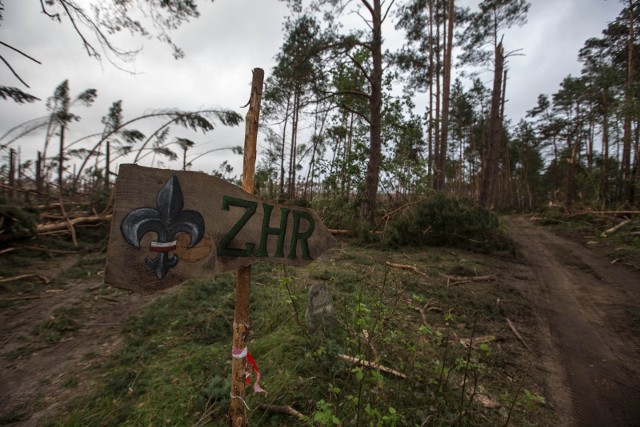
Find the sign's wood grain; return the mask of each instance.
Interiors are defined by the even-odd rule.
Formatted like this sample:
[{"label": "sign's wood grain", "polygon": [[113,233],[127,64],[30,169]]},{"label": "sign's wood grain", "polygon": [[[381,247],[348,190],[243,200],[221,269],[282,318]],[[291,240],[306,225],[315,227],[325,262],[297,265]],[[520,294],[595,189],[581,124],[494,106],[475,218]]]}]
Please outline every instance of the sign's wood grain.
[{"label": "sign's wood grain", "polygon": [[121,165],[116,188],[115,204],[108,250],[105,282],[110,285],[135,291],[150,293],[176,285],[190,278],[209,277],[263,260],[291,265],[302,266],[314,260],[336,241],[313,210],[276,204],[263,201],[234,185],[204,173],[148,168],[135,165]]}]

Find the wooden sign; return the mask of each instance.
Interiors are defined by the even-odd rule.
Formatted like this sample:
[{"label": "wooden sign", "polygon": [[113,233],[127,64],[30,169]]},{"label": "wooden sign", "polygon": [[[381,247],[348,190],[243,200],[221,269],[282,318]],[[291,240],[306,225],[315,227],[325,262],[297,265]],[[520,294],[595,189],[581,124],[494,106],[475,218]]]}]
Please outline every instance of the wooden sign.
[{"label": "wooden sign", "polygon": [[176,285],[190,278],[207,277],[264,260],[279,263],[300,266],[308,264],[334,244],[335,240],[314,211],[308,209],[265,202],[230,183],[203,173],[150,168],[133,165],[121,165],[116,186],[115,204],[107,256],[105,282],[112,286],[145,293],[153,292]]}]

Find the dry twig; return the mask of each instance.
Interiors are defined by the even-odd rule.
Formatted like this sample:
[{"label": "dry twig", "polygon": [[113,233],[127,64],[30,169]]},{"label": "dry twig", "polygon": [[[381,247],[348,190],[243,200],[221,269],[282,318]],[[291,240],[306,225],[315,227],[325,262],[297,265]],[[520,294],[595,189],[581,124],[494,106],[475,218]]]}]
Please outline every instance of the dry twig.
[{"label": "dry twig", "polygon": [[57,222],[53,223],[41,224],[38,225],[36,230],[38,234],[41,234],[68,229],[69,228],[68,223],[72,226],[88,223],[104,222],[108,222],[112,220],[112,215],[91,215],[93,216],[80,217],[72,219],[68,221]]},{"label": "dry twig", "polygon": [[418,270],[417,266],[406,264],[400,264],[392,263],[386,260],[385,265],[386,265],[392,268],[395,268],[407,270],[415,272],[415,273],[423,276],[429,278],[429,276],[425,273]]},{"label": "dry twig", "polygon": [[608,229],[601,233],[602,238],[603,237],[607,237],[608,234],[610,234],[614,233],[623,227],[631,222],[630,218],[625,220],[615,226]]},{"label": "dry twig", "polygon": [[385,229],[389,221],[393,215],[417,203],[423,202],[429,198],[421,198],[421,199],[409,202],[395,209],[390,212],[384,214],[381,220],[378,224],[374,229],[376,232],[382,225],[384,222],[383,230]]},{"label": "dry twig", "polygon": [[39,299],[43,297],[44,296],[39,296],[37,295],[35,296],[31,295],[33,296],[14,297],[4,298],[0,298],[0,301],[4,301],[2,302],[9,301],[30,300],[35,299]]},{"label": "dry twig", "polygon": [[506,320],[510,328],[514,334],[523,345],[525,348],[529,349],[528,345],[510,320],[509,318],[506,318]]},{"label": "dry twig", "polygon": [[441,276],[447,278],[447,286],[452,285],[457,285],[472,282],[489,281],[494,279],[496,275],[494,274],[482,276],[463,276],[447,275],[440,273]]},{"label": "dry twig", "polygon": [[407,377],[406,375],[398,371],[379,364],[377,363],[368,361],[343,354],[342,353],[339,357],[348,362],[361,366],[368,368],[375,369],[388,373],[401,378],[406,379]]},{"label": "dry twig", "polygon": [[78,243],[76,234],[75,229],[69,218],[69,214],[67,213],[63,203],[62,198],[61,192],[59,192],[58,195],[60,205],[60,209],[61,213],[63,216],[68,228],[71,235],[72,241],[75,248],[78,248]]},{"label": "dry twig", "polygon": [[329,232],[333,235],[348,235],[351,233],[350,230],[342,229],[328,229]]},{"label": "dry twig", "polygon": [[75,254],[79,253],[77,251],[59,250],[47,248],[40,246],[20,245],[15,247],[21,249],[26,249],[43,251],[48,253],[67,254]]},{"label": "dry twig", "polygon": [[285,414],[290,415],[300,420],[306,420],[307,417],[301,413],[290,406],[289,405],[285,406],[273,405],[264,403],[260,402],[262,403],[258,403],[257,408],[265,411]]},{"label": "dry twig", "polygon": [[469,338],[463,338],[459,339],[460,344],[464,346],[464,347],[468,347],[472,344],[474,348],[478,348],[480,344],[496,341],[496,336],[492,335],[485,335],[487,336],[474,337],[473,339]]},{"label": "dry twig", "polygon": [[24,275],[20,275],[6,278],[0,279],[0,283],[6,283],[14,281],[28,279],[33,278],[37,278],[45,285],[49,284],[49,279],[44,276],[35,274],[22,274]]}]

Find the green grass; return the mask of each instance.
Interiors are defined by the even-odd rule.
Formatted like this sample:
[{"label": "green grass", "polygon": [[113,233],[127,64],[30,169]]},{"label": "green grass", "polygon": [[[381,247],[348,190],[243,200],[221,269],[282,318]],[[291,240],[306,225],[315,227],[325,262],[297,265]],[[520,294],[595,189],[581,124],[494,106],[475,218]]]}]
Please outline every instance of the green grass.
[{"label": "green grass", "polygon": [[[247,390],[250,424],[262,426],[305,425],[288,416],[255,409],[259,402],[291,406],[307,416],[306,425],[419,425],[428,419],[430,425],[492,426],[504,424],[512,402],[517,399],[511,418],[512,425],[546,424],[552,419],[549,407],[534,398],[542,392],[525,373],[526,361],[493,342],[471,350],[459,344],[459,339],[482,335],[505,323],[495,304],[496,298],[519,299],[509,287],[488,283],[447,287],[437,273],[477,271],[481,275],[490,270],[471,254],[412,250],[402,254],[341,245],[331,251],[326,260],[297,269],[258,263],[252,269],[251,330],[248,346],[262,373],[261,385],[270,393],[266,396]],[[228,423],[231,333],[235,279],[229,273],[212,280],[191,281],[144,309],[124,325],[125,345],[92,374],[98,379],[97,387],[76,401],[66,414],[50,423],[57,426],[85,426],[192,425],[205,421],[204,425],[222,426]],[[332,291],[339,324],[333,332],[308,334],[305,322],[308,286],[324,281]],[[343,354],[363,358],[407,374],[406,379],[351,364],[339,356]],[[429,279],[414,273],[385,267],[385,260],[414,264],[433,277]],[[501,408],[486,408],[471,397],[474,389],[502,402]],[[512,304],[507,315],[527,319],[532,315],[526,303]],[[429,302],[438,309],[425,312],[426,325],[417,309]],[[513,385],[521,381],[529,391],[529,399]]]}]

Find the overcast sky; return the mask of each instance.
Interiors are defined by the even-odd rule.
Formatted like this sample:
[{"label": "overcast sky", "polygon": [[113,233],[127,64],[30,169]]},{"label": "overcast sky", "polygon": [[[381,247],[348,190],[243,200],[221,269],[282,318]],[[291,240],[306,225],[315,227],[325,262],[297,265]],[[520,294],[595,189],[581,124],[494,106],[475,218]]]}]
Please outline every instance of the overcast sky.
[{"label": "overcast sky", "polygon": [[[105,61],[99,62],[87,56],[71,25],[54,22],[42,14],[38,0],[4,0],[4,21],[0,22],[0,40],[22,50],[43,63],[38,65],[0,46],[0,53],[32,88],[26,89],[0,62],[0,85],[19,87],[43,100],[27,105],[0,100],[0,135],[19,123],[46,115],[45,102],[59,83],[68,78],[72,96],[88,88],[98,89],[98,97],[92,108],[77,107],[75,111],[83,120],[70,128],[68,142],[102,130],[101,118],[113,102],[122,99],[125,119],[130,119],[152,109],[173,108],[192,110],[210,106],[233,109],[244,117],[247,111],[241,108],[248,101],[252,68],[261,67],[269,75],[282,40],[282,23],[288,11],[283,3],[275,0],[218,0],[200,3],[201,17],[183,26],[174,33],[174,39],[187,55],[182,60],[174,60],[169,47],[156,41],[122,35],[117,38],[123,48],[143,48],[135,62],[128,66],[136,70],[135,74],[123,72]],[[515,123],[535,105],[538,94],[556,92],[562,79],[570,74],[580,75],[577,53],[588,37],[601,36],[601,32],[619,13],[623,6],[616,0],[533,0],[526,26],[509,30],[504,39],[506,51],[521,49],[524,55],[510,58],[506,114]],[[211,133],[195,135],[176,129],[172,135],[188,137],[198,144],[193,154],[221,147],[243,144],[244,128],[244,124],[234,129],[219,127]],[[234,156],[227,152],[219,152],[199,158],[192,169],[210,172],[224,160],[230,160],[236,175],[241,172],[241,156]],[[43,135],[19,141],[23,160],[35,157],[36,151],[42,150]],[[388,46],[394,47],[401,43],[401,36],[394,33],[392,20],[383,30]],[[491,72],[480,75],[487,86],[491,87]],[[157,122],[139,127],[149,132],[161,123]],[[457,2],[475,8],[477,1],[466,0]],[[164,167],[179,169],[181,164],[173,161]],[[419,106],[425,103],[415,99]]]}]

